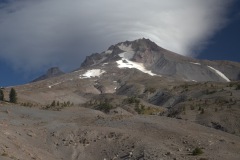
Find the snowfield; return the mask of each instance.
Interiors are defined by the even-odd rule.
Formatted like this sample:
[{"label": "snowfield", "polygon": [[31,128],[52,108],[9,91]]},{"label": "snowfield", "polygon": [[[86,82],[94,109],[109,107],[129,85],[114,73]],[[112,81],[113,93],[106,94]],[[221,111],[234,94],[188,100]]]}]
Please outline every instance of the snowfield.
[{"label": "snowfield", "polygon": [[61,84],[63,82],[59,82],[48,86],[48,88],[52,88],[54,86]]},{"label": "snowfield", "polygon": [[211,69],[214,70],[217,74],[228,82],[230,82],[230,81],[223,73],[216,69],[210,66],[207,66]]},{"label": "snowfield", "polygon": [[93,70],[89,70],[82,75],[79,76],[80,79],[88,78],[95,77],[100,77],[103,73],[107,72],[106,71],[99,69],[91,69]]},{"label": "snowfield", "polygon": [[126,52],[133,52],[132,45],[126,46],[128,45],[124,45],[123,43],[120,45],[117,46],[122,50]]},{"label": "snowfield", "polygon": [[108,50],[104,52],[106,53],[104,54],[112,54],[112,50]]},{"label": "snowfield", "polygon": [[53,84],[48,86],[49,89],[50,87],[50,89],[54,86],[56,86],[68,81],[73,81],[73,78],[72,78],[70,79],[69,79],[59,82]]},{"label": "snowfield", "polygon": [[153,76],[157,75],[148,70],[143,66],[143,64],[131,61],[130,60],[134,55],[134,53],[125,52],[120,54],[119,55],[122,59],[118,61],[116,61],[118,65],[118,68],[134,68],[139,70],[152,76]]},{"label": "snowfield", "polygon": [[131,52],[122,52],[124,53],[120,53],[119,55],[121,58],[129,60],[133,58],[134,54],[134,51],[133,53]]},{"label": "snowfield", "polygon": [[202,65],[200,63],[190,62],[191,64],[200,65]]},{"label": "snowfield", "polygon": [[109,63],[103,63],[102,66],[104,66],[108,64]]}]

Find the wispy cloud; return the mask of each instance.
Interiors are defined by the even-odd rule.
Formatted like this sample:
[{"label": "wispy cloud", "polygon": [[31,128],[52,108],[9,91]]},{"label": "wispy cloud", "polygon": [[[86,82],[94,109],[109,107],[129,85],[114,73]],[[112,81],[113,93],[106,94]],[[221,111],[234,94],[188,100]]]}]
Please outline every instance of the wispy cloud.
[{"label": "wispy cloud", "polygon": [[187,55],[194,54],[195,50],[203,46],[209,38],[226,24],[226,11],[233,0],[173,0],[169,1],[163,0],[131,0],[127,1],[113,0],[20,0],[12,0],[0,6],[0,58],[10,61],[17,68],[27,71],[37,70],[43,67],[53,65],[59,65],[67,69],[78,66],[85,57],[85,56],[93,52],[103,51],[110,45],[121,41],[138,39],[143,37],[151,39],[164,48],[171,50],[183,55]]}]

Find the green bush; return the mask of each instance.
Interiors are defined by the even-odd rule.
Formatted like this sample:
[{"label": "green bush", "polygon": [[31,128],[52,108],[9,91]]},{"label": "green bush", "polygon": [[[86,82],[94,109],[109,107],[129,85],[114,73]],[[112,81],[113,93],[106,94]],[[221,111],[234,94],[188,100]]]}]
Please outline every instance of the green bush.
[{"label": "green bush", "polygon": [[126,101],[126,102],[130,104],[134,104],[135,103],[139,104],[140,102],[140,100],[135,97],[130,97],[124,100]]},{"label": "green bush", "polygon": [[152,94],[152,93],[156,92],[156,89],[152,87],[147,87],[149,88],[146,88],[145,92],[148,92]]},{"label": "green bush", "polygon": [[1,156],[3,156],[7,157],[8,155],[8,154],[4,152],[4,153],[1,154]]},{"label": "green bush", "polygon": [[109,103],[101,103],[97,108],[97,109],[102,111],[106,113],[110,113],[108,112],[114,107]]},{"label": "green bush", "polygon": [[236,90],[240,90],[240,85],[239,83],[236,87]]},{"label": "green bush", "polygon": [[52,104],[48,104],[44,107],[41,109],[49,109],[56,110],[60,110],[66,107],[69,107],[74,105],[74,103],[72,103],[69,101],[65,102],[65,101],[62,103],[61,103],[58,101],[53,100],[51,103]]},{"label": "green bush", "polygon": [[192,155],[194,155],[194,156],[203,154],[203,152],[201,148],[198,147],[196,148],[192,151]]},{"label": "green bush", "polygon": [[21,103],[22,106],[28,107],[32,107],[35,106],[31,103],[27,102],[25,103]]},{"label": "green bush", "polygon": [[145,110],[145,105],[140,104],[142,105],[138,106],[140,105],[135,105],[135,111],[139,114],[144,114],[144,113],[146,109]]},{"label": "green bush", "polygon": [[194,106],[190,106],[191,111],[192,110],[195,110],[195,107]]},{"label": "green bush", "polygon": [[214,90],[211,91],[207,89],[206,92],[207,96],[208,95],[216,93],[216,91]]},{"label": "green bush", "polygon": [[56,105],[56,101],[55,100],[53,101],[52,102],[50,106],[55,107]]},{"label": "green bush", "polygon": [[205,112],[204,108],[202,108],[200,114],[204,114]]}]

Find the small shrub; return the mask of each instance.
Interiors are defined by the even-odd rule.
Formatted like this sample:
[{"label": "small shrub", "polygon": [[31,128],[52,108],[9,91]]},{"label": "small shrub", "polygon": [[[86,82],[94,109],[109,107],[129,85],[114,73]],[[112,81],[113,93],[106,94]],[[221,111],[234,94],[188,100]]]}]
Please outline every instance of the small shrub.
[{"label": "small shrub", "polygon": [[53,100],[51,103],[52,104],[48,104],[44,107],[41,108],[44,109],[48,110],[49,109],[58,111],[66,107],[69,107],[75,105],[69,101],[67,102],[63,101],[65,102],[61,103],[58,101]]},{"label": "small shrub", "polygon": [[240,90],[240,84],[238,84],[236,88],[236,90]]},{"label": "small shrub", "polygon": [[4,152],[4,153],[1,154],[1,156],[3,156],[7,157],[8,155],[8,154]]},{"label": "small shrub", "polygon": [[142,114],[142,112],[140,108],[139,107],[135,107],[135,111],[139,114]]},{"label": "small shrub", "polygon": [[102,111],[106,113],[110,113],[108,112],[114,107],[109,103],[101,103],[97,108],[97,109]]},{"label": "small shrub", "polygon": [[156,92],[156,89],[152,87],[148,87],[150,88],[146,88],[145,92],[148,92],[152,94],[152,93]]},{"label": "small shrub", "polygon": [[200,114],[204,114],[205,112],[205,111],[202,107]]},{"label": "small shrub", "polygon": [[29,107],[33,107],[34,105],[34,104],[27,102],[25,103],[21,103],[22,106]]},{"label": "small shrub", "polygon": [[216,91],[215,90],[209,91],[207,88],[206,93],[208,95],[216,93]]},{"label": "small shrub", "polygon": [[69,106],[71,105],[70,101],[67,101],[66,105]]},{"label": "small shrub", "polygon": [[191,111],[192,110],[195,110],[195,107],[194,106],[190,106]]},{"label": "small shrub", "polygon": [[200,107],[199,105],[198,111],[201,111],[202,109],[201,105]]},{"label": "small shrub", "polygon": [[230,82],[229,87],[233,87],[233,84],[231,83]]},{"label": "small shrub", "polygon": [[192,151],[192,155],[196,156],[199,155],[203,154],[203,152],[201,148],[198,147],[196,148]]},{"label": "small shrub", "polygon": [[55,107],[56,105],[56,101],[55,100],[53,101],[52,102],[50,106]]},{"label": "small shrub", "polygon": [[130,104],[134,104],[135,103],[139,104],[140,102],[140,100],[135,97],[130,97],[124,100],[126,101],[126,102]]},{"label": "small shrub", "polygon": [[136,103],[135,105],[135,111],[139,114],[144,114],[145,108],[145,106],[141,104],[140,107],[138,103],[138,106]]},{"label": "small shrub", "polygon": [[186,111],[186,107],[184,106],[183,105],[182,111],[186,112],[184,111]]}]

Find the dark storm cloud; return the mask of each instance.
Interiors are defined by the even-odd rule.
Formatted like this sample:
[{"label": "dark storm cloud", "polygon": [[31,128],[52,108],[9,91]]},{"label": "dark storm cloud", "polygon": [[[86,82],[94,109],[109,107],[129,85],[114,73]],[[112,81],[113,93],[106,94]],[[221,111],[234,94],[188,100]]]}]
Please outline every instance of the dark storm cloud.
[{"label": "dark storm cloud", "polygon": [[192,54],[195,49],[203,46],[208,38],[210,38],[213,34],[224,26],[227,20],[225,14],[230,2],[229,0],[173,0],[169,1],[161,0],[131,0],[127,1],[113,0],[22,0],[16,1],[13,0],[1,6],[0,15],[0,58],[10,61],[17,68],[29,71],[40,69],[45,66],[58,65],[68,69],[74,67],[79,66],[84,57],[93,52],[100,52],[104,50],[109,46],[120,41],[132,40],[144,37],[149,38],[164,48],[171,50],[184,55]]}]

